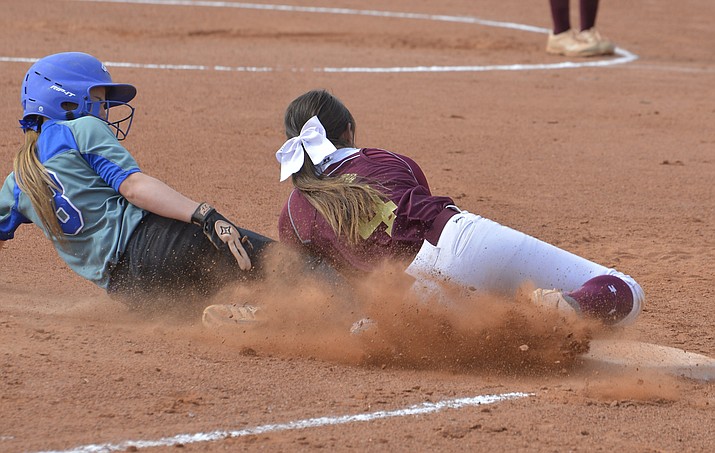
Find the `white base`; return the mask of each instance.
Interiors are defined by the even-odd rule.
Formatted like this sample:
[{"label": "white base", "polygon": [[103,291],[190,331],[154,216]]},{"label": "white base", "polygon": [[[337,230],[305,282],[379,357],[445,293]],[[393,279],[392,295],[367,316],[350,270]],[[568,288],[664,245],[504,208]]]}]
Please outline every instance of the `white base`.
[{"label": "white base", "polygon": [[590,351],[582,356],[587,364],[612,366],[626,370],[648,370],[703,381],[715,381],[715,359],[701,354],[686,351],[681,349],[638,341],[622,340],[593,340],[590,344]]}]

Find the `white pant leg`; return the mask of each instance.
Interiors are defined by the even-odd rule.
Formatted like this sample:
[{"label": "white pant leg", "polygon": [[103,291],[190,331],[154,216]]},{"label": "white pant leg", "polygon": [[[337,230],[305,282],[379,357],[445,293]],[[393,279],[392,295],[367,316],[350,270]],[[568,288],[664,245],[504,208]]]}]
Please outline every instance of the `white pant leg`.
[{"label": "white pant leg", "polygon": [[628,275],[595,263],[530,236],[499,224],[483,217],[463,211],[450,219],[443,231],[436,247],[425,241],[415,259],[407,269],[407,273],[418,279],[423,276],[451,281],[460,285],[474,287],[478,291],[513,296],[522,285],[529,282],[539,288],[571,291],[579,288],[588,280],[599,275],[614,275],[625,281],[632,290],[634,298],[634,312],[639,312],[644,295],[638,283]]}]

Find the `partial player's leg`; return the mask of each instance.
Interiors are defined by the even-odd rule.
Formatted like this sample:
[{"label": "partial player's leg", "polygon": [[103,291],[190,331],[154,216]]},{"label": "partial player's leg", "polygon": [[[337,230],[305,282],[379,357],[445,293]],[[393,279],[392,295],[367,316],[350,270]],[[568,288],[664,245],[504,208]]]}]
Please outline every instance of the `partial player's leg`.
[{"label": "partial player's leg", "polygon": [[108,291],[136,308],[152,308],[145,305],[163,303],[168,299],[177,306],[196,297],[206,299],[232,282],[260,277],[264,269],[263,255],[273,240],[253,232],[239,229],[246,240],[242,245],[250,257],[253,266],[250,270],[242,271],[228,247],[216,248],[205,236],[199,226],[150,214],[144,218],[133,234],[122,257],[112,271]]},{"label": "partial player's leg", "polygon": [[[451,219],[445,227],[435,248],[426,241],[408,270],[411,275],[428,275],[437,276],[485,292],[513,296],[529,282],[538,288],[559,290],[578,300],[582,311],[601,317],[608,310],[602,306],[604,297],[610,296],[619,318],[614,322],[630,322],[638,315],[644,298],[642,289],[634,279],[620,272],[595,263],[530,236],[476,215],[464,211]],[[611,313],[609,320],[614,321]]]}]

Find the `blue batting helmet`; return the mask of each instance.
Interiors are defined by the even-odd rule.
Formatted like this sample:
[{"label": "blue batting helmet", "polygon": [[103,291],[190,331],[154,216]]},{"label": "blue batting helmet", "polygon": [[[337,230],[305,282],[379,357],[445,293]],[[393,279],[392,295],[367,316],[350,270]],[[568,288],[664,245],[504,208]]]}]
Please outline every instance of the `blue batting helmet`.
[{"label": "blue batting helmet", "polygon": [[[135,110],[128,103],[136,96],[136,88],[129,84],[113,83],[111,76],[102,62],[89,54],[78,52],[65,52],[51,55],[38,60],[27,72],[22,85],[21,98],[24,114],[21,124],[24,129],[37,129],[36,122],[32,120],[37,115],[55,120],[69,120],[88,115],[93,115],[105,121],[116,130],[117,136],[120,140],[127,136]],[[89,93],[93,87],[106,87],[106,98],[103,102],[91,99]],[[115,121],[110,119],[109,110],[118,106],[126,106],[127,112],[125,116]],[[125,129],[122,124],[128,121]]]}]

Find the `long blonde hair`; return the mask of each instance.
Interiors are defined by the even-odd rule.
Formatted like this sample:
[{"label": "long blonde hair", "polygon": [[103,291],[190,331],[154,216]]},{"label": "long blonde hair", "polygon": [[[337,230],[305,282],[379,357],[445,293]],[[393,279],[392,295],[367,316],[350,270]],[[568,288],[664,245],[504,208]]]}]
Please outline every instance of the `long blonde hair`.
[{"label": "long blonde hair", "polygon": [[18,186],[29,198],[34,209],[38,215],[50,238],[60,240],[64,239],[64,234],[56,216],[53,198],[53,190],[59,191],[59,188],[39,159],[37,153],[37,142],[40,134],[29,128],[25,133],[25,143],[18,151],[13,164],[15,179]]},{"label": "long blonde hair", "polygon": [[[369,221],[378,213],[379,207],[387,198],[383,193],[368,182],[359,179],[354,175],[327,176],[320,174],[306,154],[303,166],[299,172],[292,175],[293,184],[307,199],[311,204],[326,220],[337,235],[346,238],[349,244],[356,244],[361,240],[360,225]],[[338,149],[354,145],[353,141],[348,141],[345,132],[349,129],[355,132],[355,121],[348,109],[336,98],[325,90],[315,90],[306,93],[292,101],[285,112],[285,125],[286,135],[289,139],[298,136],[305,122],[313,116],[317,116],[325,128],[327,137]]]},{"label": "long blonde hair", "polygon": [[326,220],[336,234],[347,239],[348,243],[355,245],[361,240],[360,225],[369,221],[378,213],[378,207],[385,200],[385,196],[378,190],[366,183],[356,180],[354,175],[341,175],[333,177],[318,176],[310,159],[307,155],[302,169],[297,173],[293,175],[293,184],[307,199],[311,204]]}]

